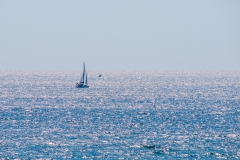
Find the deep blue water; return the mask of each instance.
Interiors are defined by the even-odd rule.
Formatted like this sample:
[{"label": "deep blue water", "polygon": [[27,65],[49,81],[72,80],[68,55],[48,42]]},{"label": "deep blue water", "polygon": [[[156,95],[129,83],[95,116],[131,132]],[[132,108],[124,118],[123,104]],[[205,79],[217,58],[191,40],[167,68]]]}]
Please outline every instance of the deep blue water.
[{"label": "deep blue water", "polygon": [[[0,71],[0,159],[8,159],[79,159],[206,159],[240,159],[240,71],[234,71],[184,71],[109,71],[92,71],[88,72],[90,89],[76,89],[74,84],[79,81],[81,72],[77,71]],[[104,75],[99,79],[98,74]]]}]

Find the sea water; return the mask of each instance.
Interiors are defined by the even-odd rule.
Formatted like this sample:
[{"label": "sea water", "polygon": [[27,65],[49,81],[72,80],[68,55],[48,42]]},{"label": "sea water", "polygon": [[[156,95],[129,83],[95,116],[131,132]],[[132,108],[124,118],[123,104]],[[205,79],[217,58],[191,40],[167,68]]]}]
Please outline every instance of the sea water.
[{"label": "sea water", "polygon": [[74,86],[80,79],[81,71],[0,71],[0,159],[7,159],[219,159],[240,159],[240,71],[234,71],[107,71],[89,71],[89,88],[81,89]]}]

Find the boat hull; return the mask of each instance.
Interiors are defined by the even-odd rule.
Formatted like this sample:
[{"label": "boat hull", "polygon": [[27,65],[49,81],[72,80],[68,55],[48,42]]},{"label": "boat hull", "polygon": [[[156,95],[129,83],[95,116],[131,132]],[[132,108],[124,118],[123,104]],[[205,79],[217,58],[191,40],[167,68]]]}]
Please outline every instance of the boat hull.
[{"label": "boat hull", "polygon": [[89,86],[85,84],[81,84],[77,83],[76,86],[76,88],[89,88]]}]

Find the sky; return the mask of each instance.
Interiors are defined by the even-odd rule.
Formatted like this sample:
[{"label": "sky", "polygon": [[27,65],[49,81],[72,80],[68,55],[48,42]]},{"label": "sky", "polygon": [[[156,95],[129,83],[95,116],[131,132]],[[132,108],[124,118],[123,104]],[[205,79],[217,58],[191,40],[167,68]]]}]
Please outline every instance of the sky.
[{"label": "sky", "polygon": [[69,1],[63,0],[0,0],[0,70],[82,70],[82,63],[85,62],[87,70],[240,70],[240,0],[235,0],[153,0],[149,1],[143,0],[73,0]]}]

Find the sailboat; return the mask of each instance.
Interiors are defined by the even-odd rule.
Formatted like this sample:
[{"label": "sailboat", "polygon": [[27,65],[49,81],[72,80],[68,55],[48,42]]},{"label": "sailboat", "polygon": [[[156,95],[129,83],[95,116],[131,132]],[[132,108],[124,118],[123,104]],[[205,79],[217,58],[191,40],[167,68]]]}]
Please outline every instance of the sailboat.
[{"label": "sailboat", "polygon": [[76,83],[76,87],[79,88],[89,88],[88,84],[87,73],[85,67],[85,62],[83,62],[83,71],[80,81],[80,83]]}]

